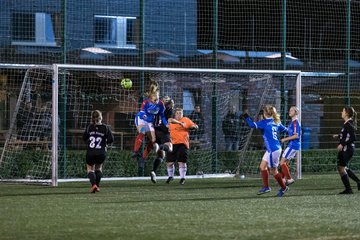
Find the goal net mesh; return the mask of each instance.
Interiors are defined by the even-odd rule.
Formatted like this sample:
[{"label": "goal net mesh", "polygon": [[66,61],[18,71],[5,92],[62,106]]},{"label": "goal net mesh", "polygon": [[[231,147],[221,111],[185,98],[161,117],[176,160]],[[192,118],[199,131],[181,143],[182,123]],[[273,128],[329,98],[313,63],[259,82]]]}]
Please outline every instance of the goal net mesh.
[{"label": "goal net mesh", "polygon": [[[188,174],[195,175],[218,173],[240,173],[249,176],[258,176],[258,165],[264,150],[261,134],[256,130],[251,130],[239,116],[247,110],[255,121],[263,105],[270,104],[281,110],[281,87],[285,88],[289,105],[295,105],[295,76],[249,73],[192,73],[153,71],[136,72],[113,70],[96,70],[84,68],[85,69],[61,69],[58,76],[58,97],[59,121],[58,172],[59,178],[86,178],[85,157],[86,147],[82,137],[86,125],[90,123],[91,112],[97,109],[103,112],[103,122],[110,126],[115,136],[115,141],[108,151],[108,155],[103,168],[104,177],[130,177],[139,175],[137,163],[131,157],[134,141],[137,134],[134,119],[151,81],[159,82],[161,96],[169,96],[175,101],[175,107],[184,108],[184,114],[200,126],[199,130],[190,132],[190,151],[188,167]],[[51,153],[54,149],[51,140],[52,83],[53,71],[45,68],[31,68],[25,73],[4,148],[2,152],[0,166],[0,175],[2,179],[23,179],[32,180],[49,179],[51,175]],[[151,153],[145,163],[145,176],[150,173],[155,154]],[[235,109],[234,123],[225,125],[224,120],[230,109]],[[122,78],[130,78],[133,83],[132,89],[124,89],[120,83]],[[225,132],[231,132],[232,143],[237,142],[235,149],[226,145],[230,142],[225,137]],[[194,115],[195,106],[200,106],[202,117]],[[166,175],[166,166],[162,165],[157,175]]]}]

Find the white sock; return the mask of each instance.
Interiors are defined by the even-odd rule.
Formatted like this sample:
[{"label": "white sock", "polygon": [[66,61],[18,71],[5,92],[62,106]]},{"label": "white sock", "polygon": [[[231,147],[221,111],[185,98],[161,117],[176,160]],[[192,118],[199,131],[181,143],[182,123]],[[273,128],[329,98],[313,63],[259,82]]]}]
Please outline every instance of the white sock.
[{"label": "white sock", "polygon": [[180,178],[185,178],[187,170],[187,166],[185,162],[184,165],[180,165],[179,168]]},{"label": "white sock", "polygon": [[167,167],[168,177],[174,177],[175,166],[173,165]]}]

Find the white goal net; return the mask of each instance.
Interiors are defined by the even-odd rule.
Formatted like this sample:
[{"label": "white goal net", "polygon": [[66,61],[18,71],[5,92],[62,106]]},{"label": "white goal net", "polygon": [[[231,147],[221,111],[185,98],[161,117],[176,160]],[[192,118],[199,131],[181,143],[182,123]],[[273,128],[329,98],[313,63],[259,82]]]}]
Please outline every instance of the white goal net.
[{"label": "white goal net", "polygon": [[[294,105],[300,106],[300,71],[239,70],[123,67],[80,65],[56,65],[45,68],[29,68],[24,75],[18,99],[1,157],[0,166],[0,176],[2,180],[41,181],[48,181],[52,179],[52,184],[57,185],[58,179],[66,179],[85,178],[85,145],[81,137],[86,125],[90,123],[91,112],[97,109],[103,112],[103,122],[109,125],[114,132],[115,142],[109,149],[103,168],[105,178],[134,177],[149,174],[155,154],[151,153],[145,162],[145,169],[140,173],[138,163],[131,158],[136,132],[134,124],[134,116],[139,111],[141,102],[151,80],[159,83],[161,96],[170,96],[174,101],[176,107],[184,108],[184,115],[201,125],[199,130],[190,133],[190,151],[188,169],[189,175],[199,175],[219,173],[235,173],[250,176],[258,176],[258,165],[264,150],[261,135],[257,130],[249,129],[239,117],[244,111],[248,111],[255,120],[264,104],[272,104],[280,111]],[[235,111],[236,121],[230,125],[223,124],[230,109]],[[124,89],[119,82],[124,78],[130,78],[133,83],[132,89]],[[228,133],[230,131],[236,143],[229,149]],[[165,169],[163,165],[159,170],[158,176],[165,175]],[[194,112],[196,107],[200,108],[201,117]]]}]

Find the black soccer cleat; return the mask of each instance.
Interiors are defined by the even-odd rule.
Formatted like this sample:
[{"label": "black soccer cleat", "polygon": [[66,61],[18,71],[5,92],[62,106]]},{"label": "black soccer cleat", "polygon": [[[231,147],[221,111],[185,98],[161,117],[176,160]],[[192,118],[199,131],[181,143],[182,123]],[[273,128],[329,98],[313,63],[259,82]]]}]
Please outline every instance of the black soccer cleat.
[{"label": "black soccer cleat", "polygon": [[345,189],[345,190],[339,193],[340,194],[353,194],[353,191],[350,189]]},{"label": "black soccer cleat", "polygon": [[100,192],[100,188],[95,184],[91,186],[93,187],[90,188],[90,193],[93,193]]},{"label": "black soccer cleat", "polygon": [[167,185],[168,184],[175,179],[172,177],[168,177],[168,179],[166,181]]},{"label": "black soccer cleat", "polygon": [[184,185],[185,183],[185,178],[181,178],[179,182],[180,185]]}]

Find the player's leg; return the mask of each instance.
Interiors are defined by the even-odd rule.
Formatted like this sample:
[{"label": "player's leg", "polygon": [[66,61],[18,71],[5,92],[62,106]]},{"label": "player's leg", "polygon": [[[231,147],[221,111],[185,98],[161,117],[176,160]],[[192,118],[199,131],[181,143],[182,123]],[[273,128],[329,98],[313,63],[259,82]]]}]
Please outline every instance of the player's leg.
[{"label": "player's leg", "polygon": [[262,179],[263,183],[263,188],[257,193],[259,194],[263,194],[271,191],[271,189],[269,186],[269,175],[268,166],[269,152],[266,151],[261,162],[259,167],[260,169]]},{"label": "player's leg", "polygon": [[269,165],[268,166],[272,175],[273,175],[275,179],[278,183],[281,188],[280,188],[278,193],[277,195],[278,197],[282,197],[284,194],[284,193],[288,191],[288,188],[283,181],[281,173],[278,172],[279,161],[281,154],[281,149],[278,150],[273,152],[271,152],[269,162],[268,161]]},{"label": "player's leg", "polygon": [[177,153],[178,145],[174,145],[174,147],[173,151],[168,153],[166,156],[166,164],[167,168],[168,178],[166,182],[166,183],[170,183],[174,178],[175,168],[175,164]]},{"label": "player's leg", "polygon": [[346,171],[346,168],[342,166],[338,166],[338,171],[345,189],[344,191],[340,192],[340,194],[351,194],[353,193],[350,183],[348,175]]},{"label": "player's leg", "polygon": [[159,150],[157,152],[157,157],[154,162],[153,167],[153,171],[156,173],[157,170],[164,158],[165,159],[166,152],[171,152],[173,148],[171,141],[170,134],[169,132],[165,132],[158,130],[159,131],[155,131],[156,137],[156,142],[157,142],[159,146]]},{"label": "player's leg", "polygon": [[280,163],[281,171],[284,176],[286,180],[286,185],[290,185],[295,182],[291,175],[289,167],[289,161],[293,158],[295,157],[297,151],[288,147],[287,147],[282,155],[282,157]]},{"label": "player's leg", "polygon": [[95,170],[96,184],[98,188],[97,190],[99,193],[100,189],[99,188],[101,180],[103,174],[102,173],[102,165],[106,157],[106,155],[101,155],[103,156],[99,156],[96,163],[95,164]]},{"label": "player's leg", "polygon": [[149,141],[146,146],[143,154],[143,158],[145,161],[153,148],[156,153],[159,149],[159,145],[156,142],[156,137],[155,130],[152,123],[149,123],[148,125],[149,131],[147,132],[147,136],[149,140]]},{"label": "player's leg", "polygon": [[87,175],[89,179],[91,186],[90,192],[93,193],[95,193],[97,190],[96,180],[95,169],[94,165],[95,165],[94,161],[94,157],[88,154],[86,155],[87,171]]},{"label": "player's leg", "polygon": [[351,169],[347,168],[346,167],[346,171],[348,175],[350,178],[351,179],[357,183],[357,187],[360,192],[360,181],[358,177],[356,175]]},{"label": "player's leg", "polygon": [[348,174],[347,175],[346,167],[348,163],[345,152],[341,151],[339,152],[338,153],[338,159],[337,164],[338,172],[340,176],[342,181],[345,188],[346,189],[338,194],[352,194],[353,192],[351,188],[351,187]]},{"label": "player's leg", "polygon": [[99,187],[102,176],[102,164],[96,164],[95,167],[95,171],[96,183],[97,187],[96,191],[99,192],[100,190],[100,188]]},{"label": "player's leg", "polygon": [[171,141],[167,141],[169,142],[165,142],[164,144],[159,145],[159,149],[164,151],[167,152],[171,152],[173,148]]},{"label": "player's leg", "polygon": [[160,149],[157,153],[157,156],[155,160],[154,159],[153,167],[152,171],[156,173],[156,172],[163,161],[163,160],[165,157],[165,152],[161,150]]},{"label": "player's leg", "polygon": [[184,144],[182,144],[179,146],[178,155],[178,162],[180,178],[180,184],[183,185],[185,184],[185,180],[187,171],[187,164],[188,154],[188,150]]},{"label": "player's leg", "polygon": [[170,183],[174,178],[175,166],[174,162],[167,162],[166,164],[167,168],[168,178],[166,182],[166,183]]},{"label": "player's leg", "polygon": [[[154,183],[156,183],[156,172],[159,167],[161,164],[165,156],[165,155],[164,151],[160,150],[159,149],[156,153],[156,156],[153,162],[153,167],[151,172],[150,173],[150,180]],[[161,130],[157,129],[155,129],[156,141],[159,145],[162,143],[162,137],[163,133]]]},{"label": "player's leg", "polygon": [[165,156],[164,152],[160,150],[157,153],[157,155],[153,163],[153,167],[151,173],[150,172],[151,181],[154,183],[158,182],[156,180],[156,172],[159,167],[163,161],[164,158],[161,156]]},{"label": "player's leg", "polygon": [[[347,164],[346,171],[348,175],[348,177],[357,183],[357,187],[360,192],[360,180],[356,175],[348,166],[350,164]],[[345,151],[346,157],[348,159],[348,163],[350,163],[351,160],[354,153],[354,149],[350,149],[352,148],[348,149],[347,149],[346,153]]]},{"label": "player's leg", "polygon": [[139,155],[141,145],[142,145],[143,140],[147,131],[147,125],[145,121],[138,116],[136,116],[135,119],[135,124],[137,128],[138,134],[135,139],[135,141],[133,151],[133,157],[138,157],[142,155],[140,153]]},{"label": "player's leg", "polygon": [[89,179],[91,186],[96,185],[96,179],[94,167],[94,164],[91,165],[87,164],[87,175]]},{"label": "player's leg", "polygon": [[144,151],[142,155],[142,157],[145,161],[147,159],[150,153],[153,148],[152,135],[150,131],[146,133],[146,134],[148,140],[144,149]]},{"label": "player's leg", "polygon": [[182,185],[186,184],[185,183],[187,169],[187,165],[186,162],[178,162],[180,177],[180,182],[178,182]]}]

